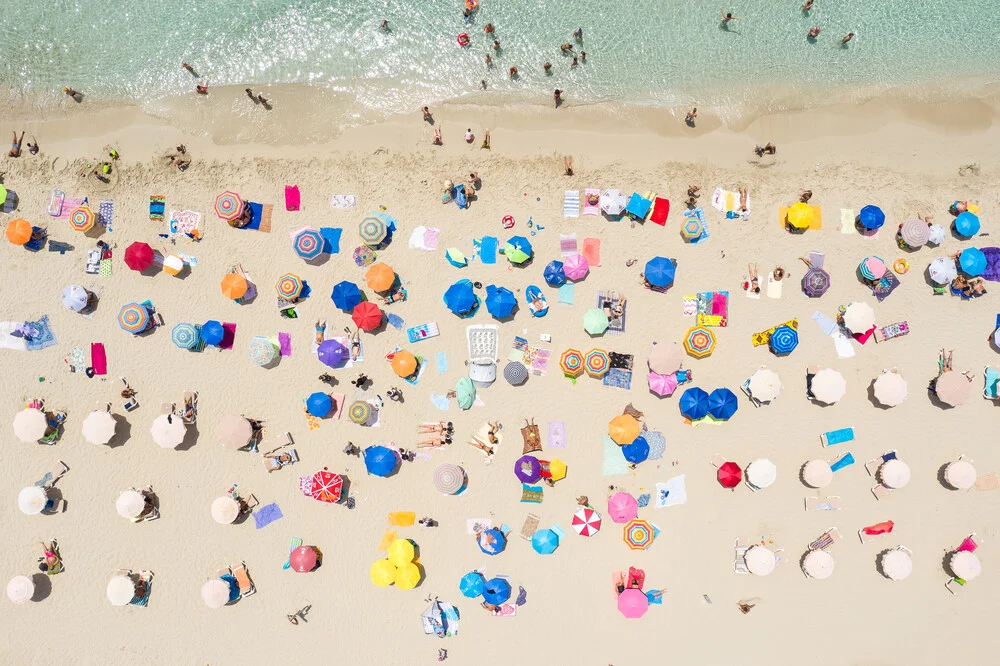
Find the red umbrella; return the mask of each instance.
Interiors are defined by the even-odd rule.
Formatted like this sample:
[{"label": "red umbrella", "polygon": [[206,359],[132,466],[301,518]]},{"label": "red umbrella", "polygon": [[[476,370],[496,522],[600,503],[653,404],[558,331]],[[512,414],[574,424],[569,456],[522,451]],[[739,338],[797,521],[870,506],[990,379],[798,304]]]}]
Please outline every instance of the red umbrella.
[{"label": "red umbrella", "polygon": [[336,503],[341,498],[343,483],[342,477],[324,469],[314,474],[311,483],[310,495],[316,500],[329,503]]},{"label": "red umbrella", "polygon": [[292,551],[289,558],[291,566],[294,571],[302,573],[312,571],[316,566],[318,557],[315,549],[309,546],[300,546]]},{"label": "red umbrella", "polygon": [[717,477],[719,482],[723,487],[731,489],[738,486],[742,479],[742,471],[738,464],[734,462],[726,462],[718,468]]},{"label": "red umbrella", "polygon": [[382,311],[373,303],[365,301],[358,304],[354,309],[352,313],[352,320],[361,329],[368,331],[374,330],[380,326],[382,321],[383,315]]},{"label": "red umbrella", "polygon": [[147,244],[143,242],[134,242],[125,250],[125,262],[130,269],[140,272],[144,271],[152,265],[154,258],[154,250]]}]

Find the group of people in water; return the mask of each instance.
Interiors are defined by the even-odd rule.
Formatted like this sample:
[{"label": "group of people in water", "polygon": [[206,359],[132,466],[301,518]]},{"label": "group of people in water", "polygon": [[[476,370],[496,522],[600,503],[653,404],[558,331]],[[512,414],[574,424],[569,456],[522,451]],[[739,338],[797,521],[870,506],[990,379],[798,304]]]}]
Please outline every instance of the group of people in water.
[{"label": "group of people in water", "polygon": [[[745,18],[735,16],[730,12],[720,9],[722,16],[721,26],[724,30],[728,30],[731,21],[741,21]],[[810,42],[814,42],[820,34],[821,29],[818,25],[810,28],[807,34],[807,38]],[[808,16],[814,6],[815,0],[808,0],[801,6],[801,10],[804,15]],[[847,43],[851,41],[856,34],[852,31],[843,37],[840,43],[840,47],[846,47]]]}]

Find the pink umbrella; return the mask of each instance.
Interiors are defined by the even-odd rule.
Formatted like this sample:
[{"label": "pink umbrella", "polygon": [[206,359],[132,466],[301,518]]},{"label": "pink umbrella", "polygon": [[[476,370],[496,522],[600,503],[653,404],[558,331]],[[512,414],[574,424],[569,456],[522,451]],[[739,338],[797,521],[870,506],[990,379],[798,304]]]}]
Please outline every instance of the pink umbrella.
[{"label": "pink umbrella", "polygon": [[661,397],[672,395],[678,385],[677,379],[675,374],[664,375],[651,372],[647,376],[649,390]]},{"label": "pink umbrella", "polygon": [[623,524],[637,517],[638,509],[638,504],[636,499],[628,493],[622,492],[617,492],[610,497],[608,501],[608,512],[613,521],[617,523]]},{"label": "pink umbrella", "polygon": [[865,258],[864,263],[875,279],[879,279],[883,277],[887,269],[883,261],[876,257],[871,257]]},{"label": "pink umbrella", "polygon": [[579,280],[585,277],[589,271],[589,263],[581,254],[574,254],[565,258],[563,264],[563,271],[567,278],[571,280]]},{"label": "pink umbrella", "polygon": [[317,554],[314,548],[307,546],[300,546],[291,552],[290,557],[290,563],[293,570],[300,573],[312,571],[316,567],[317,561]]},{"label": "pink umbrella", "polygon": [[636,588],[628,588],[618,595],[618,609],[626,618],[635,619],[642,617],[648,609],[649,604],[646,595],[640,590]]}]

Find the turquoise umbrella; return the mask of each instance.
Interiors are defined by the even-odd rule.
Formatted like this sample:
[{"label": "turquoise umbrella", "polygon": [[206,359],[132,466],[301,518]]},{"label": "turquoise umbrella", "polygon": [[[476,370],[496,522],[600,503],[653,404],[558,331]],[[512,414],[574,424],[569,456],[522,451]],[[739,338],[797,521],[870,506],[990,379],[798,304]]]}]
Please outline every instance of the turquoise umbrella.
[{"label": "turquoise umbrella", "polygon": [[476,398],[476,388],[471,379],[467,376],[463,376],[458,382],[456,386],[457,401],[460,408],[465,410],[470,409]]}]

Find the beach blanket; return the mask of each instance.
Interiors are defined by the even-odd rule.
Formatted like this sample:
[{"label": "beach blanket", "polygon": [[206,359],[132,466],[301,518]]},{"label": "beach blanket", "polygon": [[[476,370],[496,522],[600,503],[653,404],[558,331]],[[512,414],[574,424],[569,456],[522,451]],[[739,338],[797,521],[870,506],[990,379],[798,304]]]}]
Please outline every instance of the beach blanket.
[{"label": "beach blanket", "polygon": [[260,529],[282,518],[283,515],[277,503],[270,503],[270,504],[257,508],[253,513],[256,529]]},{"label": "beach blanket", "polygon": [[996,247],[981,247],[980,249],[986,257],[987,261],[987,266],[981,276],[986,280],[991,281],[1000,281],[1000,248]]},{"label": "beach blanket", "polygon": [[438,374],[443,374],[447,372],[448,368],[447,356],[445,351],[438,351],[435,356],[435,363]]},{"label": "beach blanket", "polygon": [[18,351],[27,351],[26,342],[24,337],[12,335],[22,324],[21,322],[3,321],[0,324],[0,348]]},{"label": "beach blanket", "polygon": [[222,325],[224,332],[223,338],[219,345],[219,349],[232,349],[235,341],[235,336],[237,325],[234,323],[224,322]]},{"label": "beach blanket", "polygon": [[773,326],[767,330],[752,334],[752,345],[755,347],[769,344],[771,335],[778,327],[788,326],[797,331],[798,323],[798,319],[793,319],[777,325]]},{"label": "beach blanket", "polygon": [[603,453],[602,476],[620,475],[629,474],[629,466],[625,459],[620,446],[616,444],[610,436],[604,435],[602,439]]},{"label": "beach blanket", "polygon": [[169,230],[171,234],[193,234],[199,228],[201,217],[200,213],[188,210],[180,211],[171,210],[169,220]]},{"label": "beach blanket", "polygon": [[571,191],[565,191],[564,198],[564,217],[579,217],[580,213],[580,197],[579,190],[575,190]]},{"label": "beach blanket", "polygon": [[702,234],[698,237],[689,241],[692,244],[698,244],[710,239],[710,234],[709,227],[702,208],[699,207],[692,210],[684,211],[684,218],[695,218],[700,222],[702,229]]},{"label": "beach blanket", "polygon": [[670,205],[669,200],[663,198],[655,197],[654,204],[649,216],[649,221],[664,227],[669,213]]},{"label": "beach blanket", "polygon": [[416,326],[407,329],[407,336],[410,343],[414,343],[418,341],[438,336],[440,332],[436,322],[432,322]]},{"label": "beach blanket", "polygon": [[565,421],[549,421],[547,428],[547,446],[550,448],[566,448],[567,444],[566,438]]},{"label": "beach blanket", "polygon": [[[810,205],[809,206],[813,213],[813,219],[807,230],[822,230],[822,214],[820,206]],[[779,224],[783,230],[790,234],[797,235],[787,229],[786,221],[787,217],[788,206],[783,206],[779,208]]]},{"label": "beach blanket", "polygon": [[[598,216],[600,213],[599,196],[600,198],[600,189],[596,188],[586,188],[584,191],[584,201],[583,216]],[[598,199],[598,203],[592,205],[589,201],[590,196],[596,196]]]},{"label": "beach blanket", "polygon": [[50,216],[54,217],[58,217],[61,215],[64,203],[65,193],[60,190],[52,190],[47,211]]},{"label": "beach blanket", "polygon": [[522,484],[522,496],[520,501],[523,503],[541,503],[543,499],[543,490],[542,486],[537,486],[525,484]]},{"label": "beach blanket", "polygon": [[[627,305],[622,310],[622,317],[609,318],[609,325],[606,333],[612,335],[620,335],[625,332],[627,311]],[[607,293],[603,291],[597,291],[596,308],[603,309],[605,302],[609,301]],[[610,300],[610,305],[613,311],[615,305],[621,300],[617,294]]]},{"label": "beach blanket", "polygon": [[583,245],[582,255],[587,261],[591,268],[601,265],[600,257],[601,243],[600,239],[594,238],[585,238]]},{"label": "beach blanket", "polygon": [[63,196],[62,205],[59,214],[54,216],[61,219],[69,219],[71,213],[74,209],[83,205],[86,199],[80,198],[70,198]]},{"label": "beach blanket", "polygon": [[290,334],[285,332],[279,332],[278,339],[279,353],[281,357],[288,357],[292,355],[292,339]]},{"label": "beach blanket", "polygon": [[572,305],[574,301],[575,284],[567,282],[562,285],[560,285],[557,291],[557,302]]},{"label": "beach blanket", "polygon": [[602,380],[602,384],[607,387],[615,388],[627,391],[631,388],[632,371],[619,368],[611,368]]},{"label": "beach blanket", "polygon": [[439,232],[439,228],[429,228],[422,226],[417,226],[411,233],[408,243],[409,249],[417,249],[425,251],[433,251],[437,248]]},{"label": "beach blanket", "polygon": [[851,234],[855,233],[855,214],[853,209],[840,209],[840,233],[845,234]]},{"label": "beach blanket", "polygon": [[560,234],[560,251],[562,256],[565,257],[578,253],[578,248],[576,234]]},{"label": "beach blanket", "polygon": [[661,508],[684,504],[686,501],[686,496],[685,475],[680,475],[665,482],[656,484],[656,495],[655,508]]},{"label": "beach blanket", "polygon": [[782,294],[782,288],[783,282],[775,279],[773,272],[768,274],[767,281],[766,293],[769,298],[776,299],[780,299]]},{"label": "beach blanket", "polygon": [[108,232],[112,232],[113,228],[112,224],[114,207],[114,200],[101,200],[98,204],[98,209],[96,213],[96,220],[98,224],[106,228]]},{"label": "beach blanket", "polygon": [[329,254],[337,254],[340,250],[340,242],[343,230],[340,228],[320,227],[319,232],[323,240],[323,252]]},{"label": "beach blanket", "polygon": [[887,271],[879,281],[874,285],[870,287],[878,302],[881,302],[891,294],[900,283],[897,277],[891,271]]},{"label": "beach blanket", "polygon": [[[719,292],[700,292],[693,297],[695,302],[694,312],[697,316],[697,323],[704,326],[715,327],[728,327],[728,306],[729,292],[724,290]],[[688,315],[687,297],[685,301],[685,315]]]},{"label": "beach blanket", "polygon": [[44,315],[37,321],[31,321],[25,322],[24,326],[30,330],[30,334],[25,336],[25,346],[28,351],[37,351],[57,344],[57,339],[49,323],[48,315]]},{"label": "beach blanket", "polygon": [[331,393],[330,395],[333,406],[333,412],[328,416],[333,419],[340,419],[343,413],[346,401],[346,396],[342,393]]},{"label": "beach blanket", "polygon": [[284,189],[286,211],[300,211],[300,191],[297,185],[290,186],[286,185]]},{"label": "beach blanket", "polygon": [[551,354],[550,350],[531,346],[524,337],[515,336],[511,350],[508,356],[508,360],[520,362],[534,374],[540,376],[547,374],[548,364]]},{"label": "beach blanket", "polygon": [[877,328],[874,334],[874,339],[876,343],[882,342],[888,340],[908,334],[910,330],[907,321],[894,323],[884,327]]},{"label": "beach blanket", "polygon": [[94,370],[94,375],[107,375],[107,358],[104,343],[91,343],[91,361],[90,365]]},{"label": "beach blanket", "polygon": [[355,195],[347,195],[333,194],[331,200],[331,206],[335,209],[346,209],[355,207],[356,203],[356,199]]},{"label": "beach blanket", "polygon": [[[740,197],[739,192],[728,191],[718,187],[713,193],[711,201],[711,205],[719,211],[727,214],[727,218],[729,218],[729,213],[735,213],[739,207]],[[747,195],[747,210],[751,210],[751,204],[749,194]]]},{"label": "beach blanket", "polygon": [[273,207],[271,204],[263,204],[252,202],[247,202],[251,209],[252,213],[250,223],[242,229],[257,230],[263,232],[271,232],[271,219]]},{"label": "beach blanket", "polygon": [[479,256],[482,263],[488,265],[492,265],[496,263],[497,259],[498,238],[490,236],[483,236],[480,242]]},{"label": "beach blanket", "polygon": [[164,219],[165,205],[165,197],[162,195],[154,195],[150,197],[149,210],[149,217],[151,221],[161,221]]}]

